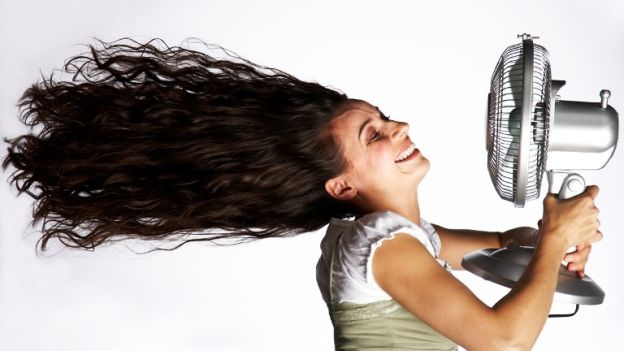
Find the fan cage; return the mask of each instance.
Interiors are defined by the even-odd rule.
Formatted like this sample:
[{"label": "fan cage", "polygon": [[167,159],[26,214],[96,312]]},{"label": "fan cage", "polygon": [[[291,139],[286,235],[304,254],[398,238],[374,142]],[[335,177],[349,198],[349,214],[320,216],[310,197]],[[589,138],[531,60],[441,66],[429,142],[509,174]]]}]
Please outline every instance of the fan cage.
[{"label": "fan cage", "polygon": [[[516,188],[520,165],[520,136],[521,120],[517,120],[522,107],[523,87],[523,42],[507,48],[501,56],[497,64],[491,79],[491,87],[488,104],[487,138],[488,168],[493,185],[501,198],[513,202],[518,206],[524,206],[523,201],[518,202],[519,194]],[[531,96],[530,133],[527,141],[529,145],[529,153],[526,177],[526,189],[525,200],[532,200],[539,197],[543,172],[546,162],[551,99],[550,95],[551,87],[551,72],[548,54],[545,48],[539,45],[533,44],[532,40],[525,40],[526,44],[534,46],[533,55],[533,78]]]}]

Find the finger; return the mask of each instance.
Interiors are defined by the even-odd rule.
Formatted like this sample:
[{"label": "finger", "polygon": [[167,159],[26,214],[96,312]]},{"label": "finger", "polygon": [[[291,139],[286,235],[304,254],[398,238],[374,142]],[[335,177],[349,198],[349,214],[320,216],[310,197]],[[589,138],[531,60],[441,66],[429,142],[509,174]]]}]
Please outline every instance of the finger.
[{"label": "finger", "polygon": [[584,269],[582,270],[577,271],[577,276],[582,279],[583,278],[585,277]]},{"label": "finger", "polygon": [[586,187],[586,191],[585,192],[593,199],[595,199],[599,192],[599,187],[595,185],[590,185]]},{"label": "finger", "polygon": [[603,234],[600,230],[597,230],[593,237],[592,237],[590,241],[592,244],[598,242],[602,240],[604,235]]},{"label": "finger", "polygon": [[567,269],[570,271],[579,271],[583,269],[585,267],[579,263],[568,263],[567,265]]},{"label": "finger", "polygon": [[579,253],[580,254],[569,254],[564,257],[564,261],[567,263],[579,263],[583,261],[584,260],[583,256]]},{"label": "finger", "polygon": [[567,263],[579,262],[581,259],[581,258],[580,254],[574,253],[569,253],[571,254],[567,254],[564,258],[564,261]]},{"label": "finger", "polygon": [[568,254],[563,258],[567,262],[586,262],[588,258],[591,251],[591,246],[582,247],[579,251],[578,247],[582,245],[577,245],[577,251]]},{"label": "finger", "polygon": [[547,208],[557,203],[559,199],[558,198],[555,194],[549,193],[544,197],[543,203],[546,208]]}]

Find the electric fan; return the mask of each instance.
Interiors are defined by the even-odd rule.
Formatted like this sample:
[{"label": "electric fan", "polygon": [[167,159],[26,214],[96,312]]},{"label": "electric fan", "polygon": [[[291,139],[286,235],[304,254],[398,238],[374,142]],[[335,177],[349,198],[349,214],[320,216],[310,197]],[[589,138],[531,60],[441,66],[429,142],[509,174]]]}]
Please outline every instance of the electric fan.
[{"label": "electric fan", "polygon": [[[488,167],[492,183],[501,198],[513,202],[516,207],[524,207],[525,201],[539,198],[542,175],[546,172],[549,185],[549,192],[557,194],[559,198],[570,198],[585,191],[585,182],[582,176],[572,170],[600,169],[608,162],[614,152],[618,136],[618,113],[607,103],[611,93],[607,90],[600,91],[601,102],[597,103],[560,100],[557,94],[566,81],[552,80],[548,53],[544,47],[533,43],[534,37],[528,34],[518,35],[522,42],[507,48],[500,58],[492,75],[490,92],[488,96],[487,136]],[[479,250],[463,257],[462,266],[467,270],[485,279],[510,288],[518,281],[533,255],[534,248],[508,244],[507,248]],[[561,264],[555,296],[555,300],[581,305],[601,304],[604,299],[604,291],[588,276],[580,278]]]}]

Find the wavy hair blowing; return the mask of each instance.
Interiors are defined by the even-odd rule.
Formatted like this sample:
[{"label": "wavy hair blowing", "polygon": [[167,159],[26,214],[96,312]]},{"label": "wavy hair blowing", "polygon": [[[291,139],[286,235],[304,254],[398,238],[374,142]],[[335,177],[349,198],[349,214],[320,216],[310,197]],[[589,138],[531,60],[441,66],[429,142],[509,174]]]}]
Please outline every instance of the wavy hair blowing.
[{"label": "wavy hair blowing", "polygon": [[[349,100],[346,95],[316,83],[302,81],[282,71],[255,64],[219,47],[226,55],[225,59],[182,47],[168,47],[160,38],[141,44],[127,37],[113,42],[97,41],[96,45],[89,45],[89,52],[69,58],[62,68],[74,77],[70,80],[55,80],[53,75],[27,89],[19,101],[20,120],[31,128],[31,133],[5,140],[9,145],[2,167],[14,166],[17,170],[11,174],[10,183],[37,200],[33,206],[33,226],[43,219],[43,234],[38,243],[44,252],[49,240],[56,237],[66,246],[92,250],[100,244],[126,239],[169,240],[189,235],[198,235],[179,244],[174,249],[188,242],[232,238],[237,242],[261,238],[292,235],[321,228],[332,217],[348,216],[346,208],[325,194],[324,182],[342,171],[346,164],[338,145],[327,128],[339,106]],[[34,126],[42,126],[40,133],[32,133]],[[212,229],[199,234],[193,232]]]}]

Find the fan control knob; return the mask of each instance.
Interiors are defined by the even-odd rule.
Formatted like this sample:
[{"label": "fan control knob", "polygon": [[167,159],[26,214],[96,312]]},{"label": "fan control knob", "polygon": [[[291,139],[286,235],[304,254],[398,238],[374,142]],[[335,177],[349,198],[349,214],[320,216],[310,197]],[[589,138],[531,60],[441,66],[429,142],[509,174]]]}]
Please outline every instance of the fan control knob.
[{"label": "fan control knob", "polygon": [[608,90],[601,90],[600,94],[601,100],[601,108],[607,108],[608,104],[608,100],[611,95],[610,91]]},{"label": "fan control knob", "polygon": [[583,185],[579,179],[572,179],[568,182],[567,186],[569,189],[571,191],[575,193],[582,191],[582,189]]},{"label": "fan control knob", "polygon": [[575,196],[585,191],[585,184],[586,186],[584,179],[580,175],[575,173],[570,173],[564,180],[559,193],[559,198],[563,199],[567,199]]}]

